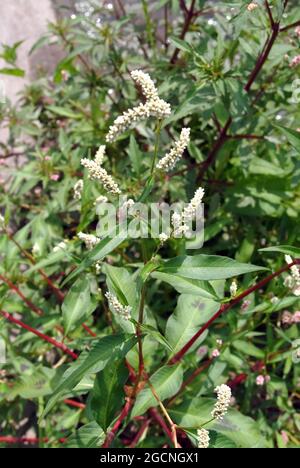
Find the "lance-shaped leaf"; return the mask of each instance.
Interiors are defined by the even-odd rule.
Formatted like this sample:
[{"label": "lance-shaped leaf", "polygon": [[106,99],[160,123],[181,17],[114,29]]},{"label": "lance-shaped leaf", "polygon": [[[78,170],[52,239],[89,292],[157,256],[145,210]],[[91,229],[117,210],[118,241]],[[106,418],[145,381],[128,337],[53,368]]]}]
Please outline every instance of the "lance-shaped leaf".
[{"label": "lance-shaped leaf", "polygon": [[[243,415],[235,409],[230,409],[222,421],[213,421],[205,426],[206,429],[215,431],[219,434],[223,435],[229,439],[239,447],[248,448],[265,448],[267,443],[260,431],[259,424],[249,417]],[[211,419],[211,414],[216,400],[212,399],[195,397],[197,398],[186,400],[175,408],[170,408],[169,412],[172,419],[179,425],[189,429],[198,428]]]},{"label": "lance-shaped leaf", "polygon": [[73,328],[78,325],[86,319],[95,309],[97,305],[97,301],[95,296],[91,295],[90,286],[90,280],[86,277],[80,277],[71,288],[64,300],[62,307],[62,311],[65,328],[65,335],[68,335],[69,331]]},{"label": "lance-shaped leaf", "polygon": [[[151,383],[155,389],[157,395],[161,401],[171,397],[178,392],[181,386],[183,378],[183,372],[181,364],[173,366],[164,366],[154,373],[150,380]],[[132,413],[132,417],[134,417],[143,414],[151,407],[158,406],[158,402],[154,396],[149,386],[146,386],[138,395]]]},{"label": "lance-shaped leaf", "polygon": [[154,278],[165,282],[173,286],[176,291],[182,294],[189,294],[198,295],[206,298],[213,299],[217,299],[217,296],[213,288],[209,282],[182,277],[175,274],[171,274],[155,271],[150,275]]},{"label": "lance-shaped leaf", "polygon": [[300,258],[300,248],[298,247],[291,246],[285,245],[281,245],[279,246],[269,247],[261,249],[258,251],[265,252],[275,252],[282,253],[288,255],[290,255],[295,258]]},{"label": "lance-shaped leaf", "polygon": [[[219,303],[202,297],[184,294],[180,296],[175,310],[168,320],[166,328],[166,338],[173,348],[173,352],[172,355],[177,353],[195,334],[203,324],[207,322],[219,309],[220,305]],[[189,351],[191,351],[201,343],[206,337],[208,333],[204,333],[202,336]]]},{"label": "lance-shaped leaf", "polygon": [[108,366],[97,374],[94,384],[94,386],[89,399],[87,409],[87,413],[106,431],[115,416],[117,411],[122,405],[124,401],[120,397],[123,391],[123,387],[128,377],[128,371],[124,363],[124,361],[120,360]]},{"label": "lance-shaped leaf", "polygon": [[58,400],[62,398],[66,395],[85,377],[89,374],[98,372],[105,368],[107,364],[123,358],[136,343],[136,337],[132,335],[119,334],[119,335],[106,336],[95,342],[89,351],[83,351],[76,362],[71,365],[63,375],[59,384],[54,391],[53,395],[49,400],[44,411],[43,417],[51,410]]},{"label": "lance-shaped leaf", "polygon": [[101,446],[105,439],[105,434],[102,428],[94,421],[83,426],[73,434],[69,437],[64,447],[67,448],[96,448]]},{"label": "lance-shaped leaf", "polygon": [[240,275],[257,271],[266,270],[266,268],[254,265],[244,263],[240,263],[230,258],[213,255],[196,255],[194,256],[179,256],[165,262],[162,266],[158,268],[158,271],[165,273],[178,275],[187,278],[202,280],[214,280],[231,278]]}]

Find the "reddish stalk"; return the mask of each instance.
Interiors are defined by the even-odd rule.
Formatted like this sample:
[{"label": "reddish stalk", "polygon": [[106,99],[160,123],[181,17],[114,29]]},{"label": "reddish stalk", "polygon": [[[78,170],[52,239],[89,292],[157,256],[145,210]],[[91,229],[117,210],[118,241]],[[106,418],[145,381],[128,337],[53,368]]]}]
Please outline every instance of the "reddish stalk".
[{"label": "reddish stalk", "polygon": [[7,284],[9,288],[19,295],[19,296],[30,309],[38,315],[41,316],[45,313],[41,309],[34,304],[28,299],[27,299],[17,286],[12,283],[9,279],[0,274],[0,280]]},{"label": "reddish stalk", "polygon": [[[4,436],[0,436],[0,443],[16,444],[20,443],[37,444],[41,442],[43,442],[47,443],[50,439],[46,437],[44,438],[34,438],[24,437]],[[61,438],[57,440],[59,441],[57,442],[63,443],[67,440],[65,438]]]},{"label": "reddish stalk", "polygon": [[[185,6],[183,7],[183,3],[185,5],[185,2],[181,3],[181,5],[183,8],[183,11],[186,13],[185,20],[182,31],[181,30],[180,39],[184,40],[186,33],[187,33],[195,15],[195,12],[194,12],[196,0],[192,0],[191,5],[189,11]],[[178,58],[178,56],[180,49],[176,48],[171,58],[170,62],[171,64],[175,64]]]},{"label": "reddish stalk", "polygon": [[82,409],[82,410],[86,408],[86,405],[83,403],[81,403],[71,399],[65,399],[64,402],[66,404],[73,407],[77,408]]},{"label": "reddish stalk", "polygon": [[40,332],[36,329],[31,327],[23,322],[15,318],[10,314],[4,311],[0,311],[0,315],[1,315],[6,319],[24,329],[31,332],[45,341],[51,344],[56,348],[59,349],[74,359],[77,359],[78,355],[71,350],[63,343],[57,341],[51,337]]},{"label": "reddish stalk", "polygon": [[294,265],[300,264],[300,260],[298,259],[292,263],[281,268],[281,269],[270,275],[245,291],[229,302],[222,305],[218,311],[211,318],[183,347],[179,352],[174,355],[171,359],[168,364],[172,365],[180,361],[189,350],[192,346],[197,340],[209,327],[213,323],[225,312],[227,311],[237,304],[250,294],[255,291],[262,288],[272,280],[291,268]]},{"label": "reddish stalk", "polygon": [[171,431],[163,418],[157,410],[156,408],[151,408],[150,410],[149,408],[149,413],[162,429],[173,445],[173,435]]},{"label": "reddish stalk", "polygon": [[130,442],[129,448],[135,448],[138,443],[143,436],[145,432],[148,428],[150,423],[150,419],[146,419],[142,424],[139,430],[134,438],[131,443]]},{"label": "reddish stalk", "polygon": [[106,438],[103,445],[102,444],[102,448],[109,448],[117,433],[121,425],[124,420],[128,415],[133,405],[133,399],[129,398],[126,398],[126,402],[116,422],[112,428],[107,434]]},{"label": "reddish stalk", "polygon": [[209,166],[213,164],[218,153],[225,143],[227,141],[228,137],[227,133],[232,123],[232,119],[230,116],[225,124],[225,125],[221,130],[219,134],[219,136],[209,154],[207,158],[201,165],[201,167],[198,178],[201,179],[208,168]]}]

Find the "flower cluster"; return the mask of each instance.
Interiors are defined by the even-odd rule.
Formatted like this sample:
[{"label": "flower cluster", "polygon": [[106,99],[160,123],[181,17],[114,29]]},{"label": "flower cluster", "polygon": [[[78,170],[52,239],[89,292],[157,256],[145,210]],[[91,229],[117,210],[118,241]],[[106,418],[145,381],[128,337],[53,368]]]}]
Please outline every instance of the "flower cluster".
[{"label": "flower cluster", "polygon": [[99,180],[107,191],[113,194],[120,194],[121,192],[117,184],[113,179],[101,165],[103,161],[105,150],[105,146],[101,146],[97,152],[94,160],[90,160],[86,158],[81,159],[81,163],[84,167],[88,169],[89,174],[89,178],[93,180]]},{"label": "flower cluster", "polygon": [[230,286],[230,291],[231,297],[235,297],[237,293],[238,287],[237,282],[234,280],[233,280]]},{"label": "flower cluster", "polygon": [[83,233],[84,232],[79,232],[78,234],[78,238],[85,243],[86,246],[88,250],[90,250],[94,248],[100,241],[101,239],[95,236],[95,235]]},{"label": "flower cluster", "polygon": [[118,314],[123,318],[127,320],[130,320],[132,308],[129,306],[123,306],[113,294],[109,292],[108,291],[105,295],[108,301],[110,307],[112,311]]},{"label": "flower cluster", "polygon": [[163,245],[169,238],[169,236],[165,233],[164,232],[158,235],[160,236],[158,237],[159,239],[160,244]]},{"label": "flower cluster", "polygon": [[212,412],[212,417],[217,419],[218,420],[222,420],[227,411],[230,404],[231,396],[231,391],[230,387],[224,384],[220,385],[215,388],[215,392],[217,393],[217,401]]},{"label": "flower cluster", "polygon": [[[293,265],[290,269],[291,273],[291,275],[287,276],[284,283],[286,287],[287,287],[292,290],[293,294],[296,296],[300,296],[300,273],[299,269],[297,265]],[[285,258],[287,264],[289,264],[293,263],[293,260],[290,255],[286,255]]]},{"label": "flower cluster", "polygon": [[300,26],[297,26],[295,29],[295,33],[300,39]]},{"label": "flower cluster", "polygon": [[5,225],[5,221],[4,217],[0,214],[0,233],[1,231],[4,227]]},{"label": "flower cluster", "polygon": [[80,200],[83,188],[83,180],[81,179],[75,183],[73,190],[74,190],[74,199],[76,200]]},{"label": "flower cluster", "polygon": [[208,448],[209,446],[210,439],[209,435],[209,431],[203,428],[199,429],[198,428],[197,432],[198,448]]},{"label": "flower cluster", "polygon": [[296,56],[292,59],[292,60],[290,64],[291,69],[292,68],[297,67],[300,63],[300,55]]},{"label": "flower cluster", "polygon": [[179,139],[175,144],[168,154],[161,159],[157,164],[157,168],[163,170],[168,171],[174,168],[176,164],[182,156],[184,151],[188,145],[190,140],[190,128],[183,128],[180,135]]},{"label": "flower cluster", "polygon": [[293,314],[287,310],[285,310],[282,315],[281,319],[281,323],[284,325],[291,325],[295,324],[300,323],[300,311],[297,311]]},{"label": "flower cluster", "polygon": [[66,242],[62,241],[54,247],[53,250],[54,253],[58,253],[57,252],[66,250],[67,246]]},{"label": "flower cluster", "polygon": [[190,228],[190,223],[193,219],[197,213],[197,211],[202,202],[204,194],[204,189],[200,187],[196,191],[190,203],[186,206],[181,214],[175,212],[172,216],[173,233],[175,237],[178,237],[189,232]]},{"label": "flower cluster", "polygon": [[261,386],[265,385],[264,384],[269,382],[270,380],[270,376],[268,375],[258,375],[256,378],[256,385]]},{"label": "flower cluster", "polygon": [[159,120],[171,114],[171,108],[169,104],[163,100],[159,98],[157,90],[154,83],[148,74],[143,72],[140,70],[131,71],[131,77],[141,89],[146,101],[145,103],[141,103],[137,106],[124,112],[122,115],[118,116],[110,127],[106,137],[106,141],[111,143],[121,134],[131,127],[134,124],[151,116],[156,116]]},{"label": "flower cluster", "polygon": [[258,4],[254,2],[252,2],[247,5],[247,10],[250,12],[254,10],[258,7]]}]

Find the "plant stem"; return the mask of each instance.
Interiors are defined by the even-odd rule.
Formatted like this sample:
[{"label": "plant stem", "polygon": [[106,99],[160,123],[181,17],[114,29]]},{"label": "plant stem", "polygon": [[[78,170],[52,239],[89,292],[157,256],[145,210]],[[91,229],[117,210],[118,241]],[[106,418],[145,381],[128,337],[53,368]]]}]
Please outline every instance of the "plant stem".
[{"label": "plant stem", "polygon": [[[191,4],[190,9],[186,11],[186,14],[185,20],[182,31],[181,30],[180,39],[184,41],[185,36],[188,31],[191,24],[195,15],[194,9],[195,7],[196,0],[192,0]],[[178,58],[178,56],[180,49],[176,48],[171,58],[170,62],[171,64],[175,64]],[[186,6],[185,9],[186,10]]]},{"label": "plant stem", "polygon": [[148,4],[147,0],[142,0],[143,13],[144,13],[146,24],[147,39],[149,44],[153,51],[154,53],[155,51],[155,39],[153,31],[151,16],[150,16],[148,8]]},{"label": "plant stem", "polygon": [[104,445],[103,443],[102,448],[109,448],[111,444],[114,439],[116,434],[120,427],[123,421],[128,415],[133,405],[133,399],[131,398],[126,398],[126,402],[116,422],[112,428],[108,433],[105,440]]},{"label": "plant stem", "polygon": [[139,368],[137,380],[137,386],[140,381],[143,375],[144,369],[143,348],[142,350],[142,339],[141,326],[143,323],[143,319],[145,302],[146,288],[145,283],[142,288],[141,295],[140,305],[139,310],[138,323],[136,329],[136,333],[138,341],[139,364]]},{"label": "plant stem", "polygon": [[135,448],[138,443],[143,436],[145,432],[148,428],[150,423],[150,419],[146,419],[142,424],[139,430],[134,438],[131,443],[130,442],[129,448]]},{"label": "plant stem", "polygon": [[9,279],[0,274],[0,280],[6,283],[9,288],[17,294],[19,295],[19,296],[23,301],[29,308],[30,309],[38,315],[41,316],[44,314],[42,310],[34,304],[28,299],[25,296],[17,286],[12,283]]},{"label": "plant stem", "polygon": [[67,354],[74,359],[78,359],[78,355],[76,354],[71,350],[63,343],[57,341],[51,337],[48,336],[42,333],[36,329],[31,327],[23,322],[15,318],[10,314],[6,312],[1,310],[0,313],[3,317],[13,323],[30,332],[34,334],[45,341],[52,344],[55,348],[62,350],[65,354]]},{"label": "plant stem", "polygon": [[177,432],[176,428],[177,428],[176,424],[173,422],[166,409],[159,397],[155,389],[150,380],[151,379],[147,379],[147,382],[154,397],[157,401],[164,415],[170,426],[172,435],[172,440],[174,444],[174,448],[179,448],[178,442],[177,439]]},{"label": "plant stem", "polygon": [[255,291],[262,288],[272,280],[291,268],[294,265],[300,264],[300,260],[298,259],[292,263],[282,268],[264,279],[248,289],[239,295],[229,302],[225,304],[223,304],[220,308],[202,328],[183,346],[181,350],[176,353],[171,359],[168,364],[172,365],[180,361],[189,350],[192,346],[197,340],[209,327],[213,323],[225,312],[227,311],[237,304],[250,294]]}]

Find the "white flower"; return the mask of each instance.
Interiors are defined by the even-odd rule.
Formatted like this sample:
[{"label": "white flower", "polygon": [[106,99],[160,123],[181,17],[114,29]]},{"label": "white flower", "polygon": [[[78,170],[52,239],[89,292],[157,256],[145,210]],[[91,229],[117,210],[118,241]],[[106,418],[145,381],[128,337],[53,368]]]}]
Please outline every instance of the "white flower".
[{"label": "white flower", "polygon": [[[300,273],[299,268],[297,265],[293,265],[290,269],[291,275],[287,276],[284,282],[285,286],[292,290],[293,294],[298,297],[299,295],[300,297]],[[289,255],[285,255],[285,260],[288,265],[292,263],[293,263],[293,258]]]},{"label": "white flower", "polygon": [[67,245],[66,242],[62,241],[53,248],[53,252],[56,252],[63,251],[67,249]]},{"label": "white flower", "polygon": [[99,261],[98,260],[95,264],[96,275],[97,274],[98,276],[101,272],[101,262]]},{"label": "white flower", "polygon": [[94,203],[94,207],[95,206],[102,203],[106,203],[108,202],[108,198],[105,196],[101,196],[97,197],[97,198]]},{"label": "white flower", "polygon": [[165,233],[160,233],[158,239],[159,237],[160,244],[164,244],[169,238],[169,236]]},{"label": "white flower", "polygon": [[148,74],[143,72],[140,70],[131,71],[131,75],[134,80],[141,88],[146,99],[146,103],[141,103],[137,106],[124,112],[121,116],[118,116],[110,127],[107,135],[106,136],[106,141],[111,143],[115,141],[118,136],[123,133],[137,123],[152,116],[154,116],[160,119],[164,118],[170,115],[171,111],[171,108],[169,104],[163,100],[159,98],[157,90],[153,82]]},{"label": "white flower", "polygon": [[36,241],[33,246],[32,251],[33,255],[39,255],[40,253],[40,247],[38,243]]},{"label": "white flower", "polygon": [[212,358],[216,358],[220,356],[220,351],[218,349],[214,349],[212,352]]},{"label": "white flower", "polygon": [[209,431],[203,428],[197,430],[198,448],[208,448],[209,446],[210,439],[209,435]]},{"label": "white flower", "polygon": [[129,306],[123,306],[114,295],[109,292],[108,291],[105,295],[108,301],[110,307],[112,311],[118,314],[123,318],[127,320],[130,319],[131,315],[132,308]]},{"label": "white flower", "polygon": [[190,229],[189,223],[195,216],[200,205],[201,205],[204,194],[204,189],[200,187],[196,191],[190,203],[186,206],[181,214],[175,213],[172,216],[173,235],[178,238],[180,235],[188,233]]},{"label": "white flower", "polygon": [[158,98],[158,92],[154,83],[149,74],[144,72],[141,70],[135,70],[131,72],[131,76],[136,83],[140,86],[143,94],[147,100],[155,99]]},{"label": "white flower", "polygon": [[5,225],[5,221],[4,217],[0,214],[0,232],[1,232]]},{"label": "white flower", "polygon": [[101,167],[96,161],[90,160],[86,158],[81,159],[81,164],[88,169],[89,174],[89,178],[93,180],[99,180],[107,191],[113,194],[120,194],[121,192],[117,184],[104,168]]},{"label": "white flower", "polygon": [[106,149],[105,145],[101,145],[96,153],[95,157],[94,159],[96,163],[100,166],[101,166],[104,160],[105,153]]},{"label": "white flower", "polygon": [[99,243],[101,239],[95,236],[96,235],[86,234],[82,232],[80,232],[77,234],[79,239],[84,242],[88,250],[90,250],[92,249]]},{"label": "white flower", "polygon": [[257,8],[258,6],[258,4],[254,2],[252,2],[247,5],[247,10],[250,12]]},{"label": "white flower", "polygon": [[174,146],[169,153],[160,160],[157,165],[157,168],[167,171],[173,169],[178,161],[182,156],[184,151],[187,147],[190,140],[190,128],[183,128],[178,141],[176,141]]},{"label": "white flower", "polygon": [[220,385],[215,388],[215,392],[217,393],[217,401],[212,412],[212,417],[217,419],[218,420],[222,420],[227,411],[230,404],[231,396],[231,391],[230,387],[224,384]]},{"label": "white flower", "polygon": [[73,190],[74,192],[74,199],[76,200],[80,200],[83,188],[83,180],[81,179],[75,183]]},{"label": "white flower", "polygon": [[237,282],[234,280],[233,280],[230,286],[230,291],[231,297],[235,297],[237,293],[238,287]]}]

